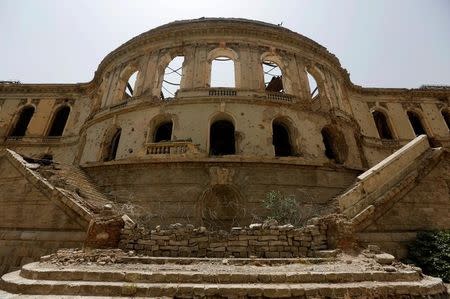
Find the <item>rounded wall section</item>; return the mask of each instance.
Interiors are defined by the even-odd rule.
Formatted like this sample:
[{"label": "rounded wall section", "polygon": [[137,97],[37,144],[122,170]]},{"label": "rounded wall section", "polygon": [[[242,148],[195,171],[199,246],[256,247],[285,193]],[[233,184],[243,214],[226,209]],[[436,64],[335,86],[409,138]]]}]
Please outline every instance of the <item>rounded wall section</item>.
[{"label": "rounded wall section", "polygon": [[102,82],[101,95],[103,108],[120,103],[126,86],[126,81],[131,72],[138,71],[135,92],[133,98],[145,97],[149,100],[159,100],[164,71],[171,60],[176,56],[183,56],[184,58],[180,91],[189,91],[210,88],[212,60],[218,57],[227,57],[234,62],[236,89],[256,90],[264,93],[263,71],[261,65],[267,59],[277,64],[282,72],[282,81],[285,92],[306,103],[313,101],[307,75],[309,71],[314,76],[320,89],[320,105],[322,110],[327,111],[334,108],[351,113],[346,97],[344,82],[348,79],[348,75],[341,67],[338,60],[322,46],[305,37],[284,28],[260,22],[238,19],[201,19],[190,21],[176,22],[148,31],[126,43],[108,55],[100,65],[97,75],[104,78]]},{"label": "rounded wall section", "polygon": [[354,180],[359,172],[346,169],[338,169],[276,163],[268,164],[239,162],[225,163],[218,161],[206,163],[200,162],[155,162],[145,161],[137,163],[95,165],[84,167],[85,171],[93,178],[98,186],[110,194],[116,201],[134,207],[129,211],[123,211],[133,218],[150,226],[177,223],[212,226],[217,229],[228,229],[233,226],[247,225],[264,219],[269,213],[264,207],[263,201],[267,193],[275,189],[286,195],[293,195],[302,206],[298,216],[304,220],[314,216],[333,212],[330,200],[345,190]]},{"label": "rounded wall section", "polygon": [[[319,45],[308,39],[283,28],[253,21],[227,19],[207,19],[190,22],[174,23],[149,31],[125,44],[108,56],[100,65],[99,72],[103,72],[102,90],[98,93],[102,104],[83,128],[82,135],[85,141],[80,147],[80,164],[88,171],[101,187],[120,202],[131,201],[138,211],[134,217],[142,217],[152,224],[177,222],[229,226],[247,224],[266,213],[261,202],[269,191],[278,190],[288,195],[294,195],[302,202],[304,217],[320,214],[328,206],[331,199],[349,186],[364,166],[358,141],[359,128],[351,116],[346,97],[345,74],[336,58]],[[213,60],[224,56],[234,63],[235,88],[210,87]],[[110,161],[101,160],[102,154],[108,146],[108,134],[113,128],[121,128],[120,140],[115,146],[115,158]],[[270,88],[265,80],[263,63],[267,61],[279,67],[280,75],[273,79],[277,88]],[[165,78],[168,73],[179,73],[179,84],[172,97],[165,97],[162,93],[165,84],[175,83]],[[124,80],[133,70],[138,72],[135,91],[128,97],[120,98],[124,93]],[[171,134],[167,133],[164,138],[154,138],[158,126],[164,122],[171,122]],[[315,77],[320,92],[312,97],[308,79],[308,72]],[[171,61],[175,56],[184,56],[180,69],[169,68]],[[228,122],[221,130],[212,131],[212,127],[219,121]],[[322,133],[325,128],[330,134],[330,142],[326,142]],[[218,149],[222,142],[234,143]],[[281,130],[274,130],[274,123],[280,125]],[[335,156],[329,156],[330,147],[334,150]],[[291,148],[279,149],[280,144]]]},{"label": "rounded wall section", "polygon": [[[81,164],[101,162],[101,153],[105,145],[105,134],[112,127],[119,127],[123,130],[117,152],[116,160],[137,159],[212,159],[209,153],[210,145],[210,130],[212,123],[218,120],[228,120],[234,125],[234,137],[236,144],[235,159],[259,159],[262,163],[278,159],[298,164],[313,165],[323,165],[336,164],[355,169],[362,169],[360,152],[355,137],[357,129],[353,122],[338,119],[320,112],[299,110],[291,105],[278,105],[242,100],[236,100],[230,101],[210,99],[187,102],[183,100],[175,100],[162,106],[148,103],[104,114],[102,118],[92,120],[86,128],[85,133],[86,138],[83,148]],[[274,120],[282,121],[289,128],[290,140],[293,147],[293,153],[286,157],[275,157],[272,126]],[[323,128],[328,127],[336,128],[332,131],[339,135],[337,151],[346,157],[337,163],[326,157],[324,143],[321,133]],[[173,122],[172,136],[171,140],[164,143],[167,152],[161,153],[155,153],[150,149],[163,146],[154,143],[152,138],[157,124],[169,120]],[[186,147],[183,153],[172,152],[181,146]]]}]

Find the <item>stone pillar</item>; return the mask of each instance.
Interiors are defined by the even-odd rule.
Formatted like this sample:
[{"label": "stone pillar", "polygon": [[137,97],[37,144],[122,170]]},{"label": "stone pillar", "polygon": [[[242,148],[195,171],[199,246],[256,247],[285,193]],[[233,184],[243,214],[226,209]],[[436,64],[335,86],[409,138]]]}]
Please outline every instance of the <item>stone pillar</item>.
[{"label": "stone pillar", "polygon": [[112,82],[112,80],[113,72],[109,72],[104,78],[104,82],[102,82],[102,84],[104,87],[101,93],[101,107],[105,107],[107,104],[109,94]]},{"label": "stone pillar", "polygon": [[159,96],[155,94],[154,95],[155,90],[157,87],[155,85],[157,81],[156,76],[157,78],[158,72],[158,62],[159,54],[157,53],[151,53],[144,63],[143,71],[144,73],[143,75],[142,90],[141,94],[147,96]]},{"label": "stone pillar", "polygon": [[49,120],[53,117],[52,113],[54,113],[53,109],[54,105],[54,100],[32,100],[36,106],[35,111],[30,121],[26,131],[26,136],[41,136],[45,135],[46,126]]},{"label": "stone pillar", "polygon": [[134,90],[133,96],[135,97],[141,95],[143,90],[143,85],[144,81],[147,71],[146,65],[148,61],[148,57],[141,57],[138,62],[138,68],[137,70],[138,72],[135,85]]},{"label": "stone pillar", "polygon": [[330,103],[331,103],[332,108],[340,108],[340,106],[338,100],[338,96],[336,93],[336,92],[333,87],[333,78],[329,72],[322,70],[321,70],[324,74],[324,79],[325,77],[324,83],[325,91]]},{"label": "stone pillar", "polygon": [[301,96],[300,91],[300,77],[298,67],[295,56],[287,54],[283,56],[283,58],[285,66],[284,74],[282,74],[286,77],[284,81],[285,82],[290,85],[284,87],[287,89],[287,93],[292,94],[297,96]]},{"label": "stone pillar", "polygon": [[242,45],[239,50],[239,62],[241,65],[240,72],[241,76],[240,81],[241,85],[240,88],[245,89],[257,89],[264,90],[264,79],[263,70],[258,52],[256,48],[246,45]]},{"label": "stone pillar", "polygon": [[110,78],[110,84],[107,95],[108,94],[107,98],[105,102],[105,106],[108,106],[113,104],[116,100],[116,99],[118,92],[119,87],[120,89],[119,79],[122,68],[118,67],[117,67],[112,74]]},{"label": "stone pillar", "polygon": [[184,61],[182,67],[182,76],[180,84],[180,89],[190,89],[194,87],[195,65],[196,61],[195,60],[195,54],[196,50],[195,47],[187,47],[189,48],[185,48],[184,52],[185,56],[184,57]]},{"label": "stone pillar", "polygon": [[194,62],[193,75],[192,88],[206,88],[210,87],[210,66],[207,60],[208,50],[206,45],[198,45],[195,49]]},{"label": "stone pillar", "polygon": [[307,75],[305,63],[304,62],[300,57],[296,56],[295,59],[295,63],[296,71],[298,75],[298,96],[303,100],[310,100],[311,98],[311,92]]}]

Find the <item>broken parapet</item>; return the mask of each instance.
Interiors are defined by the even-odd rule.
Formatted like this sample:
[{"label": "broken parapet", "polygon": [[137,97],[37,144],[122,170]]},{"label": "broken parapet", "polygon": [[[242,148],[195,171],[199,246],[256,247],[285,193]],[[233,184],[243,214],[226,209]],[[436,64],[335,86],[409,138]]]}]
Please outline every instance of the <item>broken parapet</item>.
[{"label": "broken parapet", "polygon": [[117,247],[120,239],[120,233],[126,220],[131,221],[128,217],[122,216],[107,197],[97,189],[93,182],[84,174],[82,170],[74,166],[62,164],[48,160],[28,158],[24,157],[13,151],[6,149],[6,156],[21,173],[35,186],[45,195],[58,205],[68,215],[84,229],[86,230],[86,238],[84,244],[84,248],[113,248]]},{"label": "broken parapet", "polygon": [[333,243],[329,243],[329,228],[333,228],[333,232],[341,232],[340,224],[335,224],[340,217],[336,215],[330,215],[325,217],[312,219],[309,224],[303,227],[297,228],[289,224],[283,225],[276,223],[255,223],[245,227],[233,227],[230,232],[222,231],[210,231],[204,227],[195,228],[193,225],[173,224],[166,229],[162,229],[159,225],[153,230],[149,231],[144,228],[126,224],[122,232],[119,247],[124,250],[132,250],[140,254],[144,254],[148,256],[193,257],[233,257],[246,258],[250,257],[269,258],[312,257],[318,256],[318,252],[333,248],[328,245],[338,245],[341,237],[336,237]]},{"label": "broken parapet", "polygon": [[84,245],[85,250],[94,248],[98,249],[105,248],[117,248],[119,244],[122,230],[127,227],[136,227],[135,223],[126,215],[121,216],[114,213],[112,209],[112,205],[108,204],[103,207],[102,213],[99,216],[94,218],[90,221]]},{"label": "broken parapet", "polygon": [[442,153],[442,149],[431,149],[426,135],[420,135],[398,150],[362,174],[358,176],[356,183],[343,194],[337,198],[342,213],[354,222],[355,226],[359,226],[359,224],[368,219],[374,214],[376,209],[389,199],[379,200],[380,196],[390,196],[390,198],[394,198],[395,193],[399,193],[410,185],[415,179],[414,173],[421,176],[421,172],[414,172],[417,168],[416,163],[425,163],[435,155]]}]

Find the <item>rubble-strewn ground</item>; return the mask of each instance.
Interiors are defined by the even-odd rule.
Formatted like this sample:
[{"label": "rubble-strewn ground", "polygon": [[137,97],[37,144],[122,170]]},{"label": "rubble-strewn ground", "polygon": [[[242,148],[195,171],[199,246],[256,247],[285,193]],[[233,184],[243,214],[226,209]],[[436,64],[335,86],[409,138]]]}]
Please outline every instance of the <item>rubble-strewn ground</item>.
[{"label": "rubble-strewn ground", "polygon": [[[76,249],[59,250],[57,253],[41,258],[41,266],[62,269],[69,269],[75,266],[79,270],[90,270],[101,269],[106,266],[110,270],[147,271],[154,272],[175,271],[200,272],[213,274],[218,273],[236,272],[243,273],[287,273],[310,272],[319,273],[324,272],[350,272],[355,273],[370,271],[400,272],[405,271],[416,271],[421,272],[419,268],[410,265],[406,265],[395,261],[389,265],[378,263],[373,256],[375,255],[367,250],[357,254],[353,255],[342,253],[335,258],[331,259],[323,259],[319,262],[308,259],[280,259],[273,260],[267,259],[237,259],[233,262],[233,258],[215,259],[194,259],[185,258],[183,263],[176,259],[165,259],[164,263],[157,262],[158,258],[150,258],[155,260],[155,262],[138,263],[132,263],[130,258],[143,259],[147,257],[137,256],[132,252],[125,252],[119,249],[85,251]],[[185,261],[190,259],[190,263]]]}]

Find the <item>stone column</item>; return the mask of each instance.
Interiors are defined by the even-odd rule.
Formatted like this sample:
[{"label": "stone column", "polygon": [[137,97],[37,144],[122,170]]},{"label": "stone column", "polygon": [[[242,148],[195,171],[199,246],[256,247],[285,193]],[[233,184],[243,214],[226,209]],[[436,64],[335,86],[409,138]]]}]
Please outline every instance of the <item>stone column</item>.
[{"label": "stone column", "polygon": [[286,77],[284,81],[286,84],[285,88],[287,91],[287,93],[292,94],[297,96],[301,96],[300,91],[300,79],[298,67],[295,56],[287,54],[286,53],[283,57],[284,64],[284,74],[282,74]]},{"label": "stone column", "polygon": [[148,57],[147,56],[145,57],[141,57],[138,62],[138,72],[135,85],[134,90],[133,96],[139,96],[142,94],[144,81],[146,76],[147,70],[146,66],[148,61]]},{"label": "stone column", "polygon": [[104,85],[101,96],[102,96],[101,103],[101,107],[103,107],[107,106],[107,104],[111,87],[112,83],[113,72],[109,72],[104,78],[104,84],[102,81],[102,85]]},{"label": "stone column", "polygon": [[208,50],[206,45],[197,45],[195,49],[194,63],[193,74],[192,88],[206,88],[210,86],[210,68],[209,64],[207,60]]},{"label": "stone column", "polygon": [[240,81],[241,85],[240,88],[245,89],[259,89],[264,90],[264,80],[263,69],[261,64],[259,55],[257,49],[248,45],[242,45],[239,49],[239,62],[241,66],[240,70],[241,76]]},{"label": "stone column", "polygon": [[157,79],[156,79],[158,72],[158,63],[159,53],[154,53],[154,52],[149,55],[149,56],[145,62],[144,71],[143,77],[142,90],[141,94],[147,96],[160,96],[155,94],[156,85]]},{"label": "stone column", "polygon": [[182,67],[182,76],[180,84],[180,89],[190,89],[194,87],[195,64],[195,54],[196,50],[195,47],[187,47],[189,48],[185,48],[184,52],[185,56],[184,57],[184,61]]},{"label": "stone column", "polygon": [[295,64],[296,70],[298,77],[298,96],[303,100],[310,100],[311,98],[311,92],[307,75],[306,68],[304,61],[300,57],[296,56],[295,57]]},{"label": "stone column", "polygon": [[105,106],[109,106],[109,105],[113,104],[116,99],[116,96],[118,92],[120,75],[122,68],[118,67],[112,72],[112,73],[110,77],[110,82],[107,94],[107,98],[105,102]]}]

